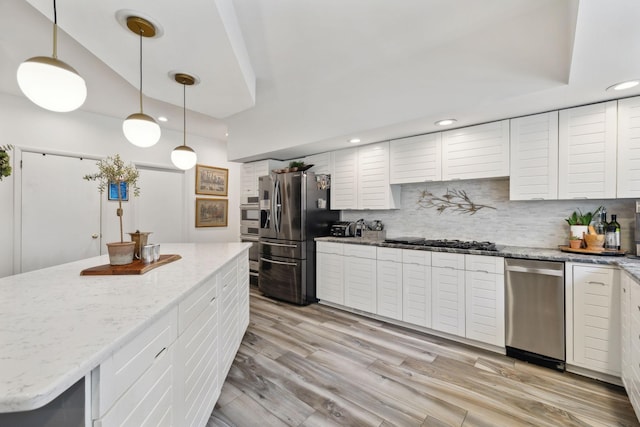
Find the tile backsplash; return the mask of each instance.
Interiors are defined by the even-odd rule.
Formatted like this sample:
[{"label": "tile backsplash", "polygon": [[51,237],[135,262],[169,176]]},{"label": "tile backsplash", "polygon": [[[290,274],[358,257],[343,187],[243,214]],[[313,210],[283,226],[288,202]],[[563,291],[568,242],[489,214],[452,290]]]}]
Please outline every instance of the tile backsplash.
[{"label": "tile backsplash", "polygon": [[[610,220],[611,214],[616,214],[621,227],[622,248],[630,251],[633,247],[633,234],[635,214],[635,199],[571,200],[545,201],[509,201],[509,179],[476,180],[422,183],[402,185],[401,208],[396,210],[346,210],[342,212],[342,219],[348,221],[363,218],[367,221],[379,220],[383,222],[388,237],[415,236],[437,239],[452,239],[486,241],[491,241],[504,245],[550,248],[568,244],[568,225],[565,220],[574,210],[591,211],[602,205],[607,209],[607,220]],[[453,191],[464,191],[471,202],[488,206],[471,214],[467,212],[454,212],[453,208],[438,209],[434,207],[422,207],[417,204],[424,190],[440,198]]]}]

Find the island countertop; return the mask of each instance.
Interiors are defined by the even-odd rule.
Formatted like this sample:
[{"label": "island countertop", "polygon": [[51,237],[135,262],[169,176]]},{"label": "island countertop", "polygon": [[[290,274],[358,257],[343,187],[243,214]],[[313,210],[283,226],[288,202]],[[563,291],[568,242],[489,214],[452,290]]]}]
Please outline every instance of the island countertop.
[{"label": "island countertop", "polygon": [[0,279],[0,413],[32,410],[47,404],[95,368],[112,353],[173,307],[198,285],[214,274],[223,265],[250,247],[250,243],[231,242],[204,244],[161,244],[162,254],[178,254],[183,258],[140,275],[96,276],[79,276],[83,269],[109,263],[106,255],[7,277]]}]

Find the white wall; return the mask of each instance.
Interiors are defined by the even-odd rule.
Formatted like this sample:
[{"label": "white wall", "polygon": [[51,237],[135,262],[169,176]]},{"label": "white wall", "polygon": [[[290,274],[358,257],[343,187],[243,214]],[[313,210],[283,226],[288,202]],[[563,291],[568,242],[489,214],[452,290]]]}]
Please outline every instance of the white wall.
[{"label": "white wall", "polygon": [[[163,129],[161,140],[152,148],[138,148],[129,143],[122,134],[122,118],[115,118],[83,111],[76,111],[69,113],[55,113],[44,110],[32,104],[26,98],[0,93],[0,145],[11,144],[21,149],[31,149],[70,154],[102,157],[118,153],[127,161],[152,166],[174,168],[170,160],[170,153],[175,146],[182,144],[182,132]],[[229,216],[228,226],[223,228],[195,228],[195,168],[186,172],[186,192],[184,200],[167,200],[167,203],[182,203],[187,205],[187,240],[191,242],[239,241],[240,164],[227,161],[226,143],[216,139],[187,134],[187,144],[197,152],[199,164],[225,168],[229,169]],[[0,236],[0,277],[12,274],[14,240],[15,228],[19,222],[14,219],[14,178],[16,171],[14,167],[14,174],[0,182],[0,222],[2,229]]]}]

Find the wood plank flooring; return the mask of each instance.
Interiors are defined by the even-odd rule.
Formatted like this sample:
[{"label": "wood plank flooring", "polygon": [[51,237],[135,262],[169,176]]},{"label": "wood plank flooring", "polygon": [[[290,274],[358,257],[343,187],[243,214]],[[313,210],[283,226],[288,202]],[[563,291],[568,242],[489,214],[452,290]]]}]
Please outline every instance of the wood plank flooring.
[{"label": "wood plank flooring", "polygon": [[317,304],[301,307],[273,301],[252,290],[250,324],[207,426],[308,426],[454,426],[475,427],[498,426],[640,426],[623,388],[568,373],[560,373],[496,354]]}]

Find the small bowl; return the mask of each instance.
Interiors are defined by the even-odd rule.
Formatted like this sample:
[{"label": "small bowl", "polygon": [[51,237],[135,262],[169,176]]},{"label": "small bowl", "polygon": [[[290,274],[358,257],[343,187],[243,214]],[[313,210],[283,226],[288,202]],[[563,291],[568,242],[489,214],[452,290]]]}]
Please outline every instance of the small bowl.
[{"label": "small bowl", "polygon": [[587,247],[587,249],[591,250],[600,251],[604,249],[605,235],[603,234],[584,234],[583,237]]}]

